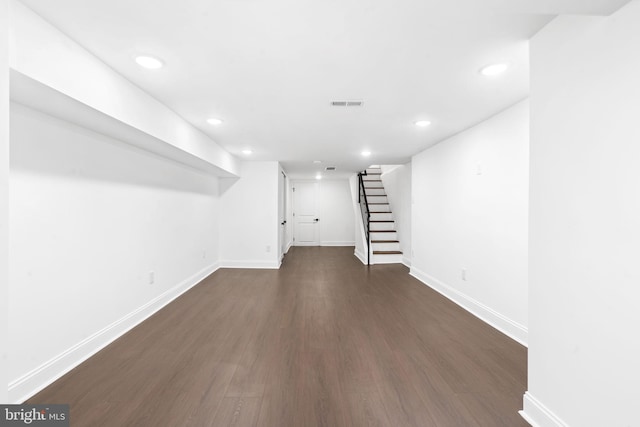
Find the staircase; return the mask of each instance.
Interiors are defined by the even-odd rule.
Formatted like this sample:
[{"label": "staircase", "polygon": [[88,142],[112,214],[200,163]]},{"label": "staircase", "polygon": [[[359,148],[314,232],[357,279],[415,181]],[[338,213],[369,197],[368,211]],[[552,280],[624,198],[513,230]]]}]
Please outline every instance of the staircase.
[{"label": "staircase", "polygon": [[367,168],[362,178],[370,214],[370,232],[371,256],[370,260],[371,264],[397,263],[402,263],[402,255],[393,217],[388,200],[381,178],[381,168]]}]

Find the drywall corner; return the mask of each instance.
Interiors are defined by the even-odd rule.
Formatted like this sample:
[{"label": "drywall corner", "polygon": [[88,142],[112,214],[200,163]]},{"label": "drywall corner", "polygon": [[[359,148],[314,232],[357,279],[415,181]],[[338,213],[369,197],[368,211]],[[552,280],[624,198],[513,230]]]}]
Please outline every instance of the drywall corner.
[{"label": "drywall corner", "polygon": [[8,248],[9,208],[9,75],[8,0],[0,0],[0,404],[8,401],[7,387],[8,383],[8,297],[8,261],[9,253]]}]

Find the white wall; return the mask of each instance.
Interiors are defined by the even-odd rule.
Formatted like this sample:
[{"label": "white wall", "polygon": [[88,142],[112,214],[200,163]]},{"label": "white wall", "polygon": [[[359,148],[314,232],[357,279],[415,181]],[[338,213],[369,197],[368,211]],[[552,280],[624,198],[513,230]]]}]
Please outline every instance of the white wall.
[{"label": "white wall", "polygon": [[401,251],[403,252],[403,263],[409,267],[411,264],[411,251],[412,247],[411,242],[411,212],[412,208],[411,199],[412,195],[411,178],[412,174],[411,169],[411,162],[404,165],[389,166],[381,165],[382,173],[381,178],[392,210]]},{"label": "white wall", "polygon": [[7,333],[8,287],[8,237],[9,175],[9,96],[8,35],[8,1],[0,0],[0,403],[6,403],[8,399],[7,395],[8,373],[7,347],[8,343]]},{"label": "white wall", "polygon": [[[527,313],[527,224],[528,194],[528,125],[529,103],[523,101],[478,125],[413,157],[412,162],[412,239],[413,255],[411,273],[520,342],[526,343]],[[466,280],[462,279],[462,269],[466,269]]]},{"label": "white wall", "polygon": [[348,179],[324,179],[319,182],[319,209],[320,221],[319,226],[320,242],[321,246],[354,246],[355,242],[355,226],[353,214],[352,199],[350,185]]},{"label": "white wall", "polygon": [[11,43],[10,62],[11,68],[88,106],[152,136],[168,144],[203,160],[229,174],[237,174],[239,167],[238,160],[167,107],[115,72],[100,60],[18,1],[12,0],[10,4],[11,14]]},{"label": "white wall", "polygon": [[[11,401],[18,402],[49,382],[214,270],[218,259],[218,183],[216,178],[102,135],[12,103],[11,107],[10,288],[9,326]],[[150,271],[155,273],[154,283],[150,284]]]},{"label": "white wall", "polygon": [[[291,187],[295,188],[296,183],[310,183],[316,185],[316,214],[319,219],[317,232],[320,246],[355,246],[355,231],[354,211],[351,186],[349,179],[345,178],[313,180],[306,179],[292,180]],[[295,202],[296,193],[292,193],[292,207]],[[295,234],[295,227],[291,226],[291,230]],[[291,216],[291,224],[296,223]]]},{"label": "white wall", "polygon": [[542,427],[565,425],[575,427],[638,426],[638,385],[640,381],[638,327],[640,323],[640,245],[640,143],[640,54],[640,1],[635,0],[610,17],[560,17],[541,30],[531,41],[531,145],[529,347],[529,384],[525,402],[525,415]]},{"label": "white wall", "polygon": [[278,196],[279,171],[280,167],[277,161],[257,161],[242,163],[239,179],[227,178],[220,179],[221,199],[220,236],[220,253],[221,265],[227,267],[260,268],[278,268],[280,264],[278,244],[279,239]]}]

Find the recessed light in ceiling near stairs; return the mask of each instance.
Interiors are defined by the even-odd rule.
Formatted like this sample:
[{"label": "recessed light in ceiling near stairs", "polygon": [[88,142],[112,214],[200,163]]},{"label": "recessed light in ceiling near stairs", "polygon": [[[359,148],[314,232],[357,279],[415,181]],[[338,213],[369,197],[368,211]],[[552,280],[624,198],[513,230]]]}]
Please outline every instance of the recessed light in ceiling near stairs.
[{"label": "recessed light in ceiling near stairs", "polygon": [[491,64],[484,67],[480,69],[480,73],[485,76],[490,77],[496,76],[501,74],[505,72],[509,68],[509,64],[505,63],[494,63],[496,64]]},{"label": "recessed light in ceiling near stairs", "polygon": [[158,58],[150,55],[140,55],[135,58],[136,63],[140,66],[147,69],[159,69],[164,66],[164,62]]}]

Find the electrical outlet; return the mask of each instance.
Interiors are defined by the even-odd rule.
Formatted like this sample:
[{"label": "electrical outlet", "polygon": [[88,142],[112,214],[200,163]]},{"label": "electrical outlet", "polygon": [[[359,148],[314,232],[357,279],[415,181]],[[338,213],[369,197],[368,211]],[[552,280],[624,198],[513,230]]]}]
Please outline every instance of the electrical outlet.
[{"label": "electrical outlet", "polygon": [[154,284],[155,282],[155,273],[154,271],[150,271],[149,274],[148,278],[149,280],[149,284]]},{"label": "electrical outlet", "polygon": [[202,259],[206,259],[206,251],[202,251]]},{"label": "electrical outlet", "polygon": [[461,271],[461,278],[464,282],[465,281],[467,280],[467,271],[464,267]]},{"label": "electrical outlet", "polygon": [[266,246],[266,251],[267,253],[271,252],[271,246],[269,245]]}]

